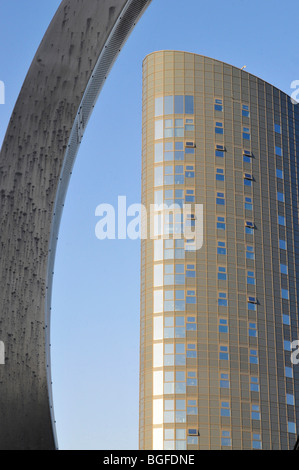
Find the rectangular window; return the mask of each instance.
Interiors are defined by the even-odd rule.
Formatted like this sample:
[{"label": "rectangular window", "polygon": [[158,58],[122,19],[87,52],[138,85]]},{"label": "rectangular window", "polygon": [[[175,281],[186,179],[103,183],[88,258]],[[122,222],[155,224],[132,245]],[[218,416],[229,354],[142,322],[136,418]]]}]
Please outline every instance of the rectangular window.
[{"label": "rectangular window", "polygon": [[277,192],[277,200],[280,202],[285,202],[284,195],[283,193],[279,192]]},{"label": "rectangular window", "polygon": [[220,99],[215,99],[215,102],[214,107],[215,111],[223,112],[223,101]]},{"label": "rectangular window", "polygon": [[250,140],[251,136],[250,138],[250,129],[246,127],[243,127],[243,139],[248,140]]},{"label": "rectangular window", "polygon": [[256,350],[250,350],[249,360],[250,364],[258,364],[258,354]]},{"label": "rectangular window", "polygon": [[221,293],[221,291],[218,295],[218,306],[228,307],[226,306],[228,305],[227,294],[225,293]]},{"label": "rectangular window", "polygon": [[293,378],[293,371],[292,367],[285,367],[285,376],[288,378]]},{"label": "rectangular window", "polygon": [[216,157],[223,158],[224,156],[225,149],[224,146],[220,145],[216,145],[215,154]]},{"label": "rectangular window", "polygon": [[295,404],[295,399],[293,394],[287,394],[286,397],[287,405],[294,406]]},{"label": "rectangular window", "polygon": [[230,431],[222,431],[221,444],[224,447],[231,447],[232,443],[231,438]]},{"label": "rectangular window", "polygon": [[184,114],[184,96],[178,95],[176,95],[174,99],[174,113],[177,114]]},{"label": "rectangular window", "polygon": [[297,434],[296,429],[296,424],[293,422],[288,422],[288,432],[292,434]]},{"label": "rectangular window", "polygon": [[245,205],[245,210],[249,210],[252,211],[253,209],[252,198],[246,197],[245,198],[245,202],[244,207]]},{"label": "rectangular window", "polygon": [[283,324],[289,326],[291,325],[291,320],[289,315],[283,314]]},{"label": "rectangular window", "polygon": [[224,170],[222,169],[217,168],[216,171],[216,181],[224,181],[225,179],[224,174]]},{"label": "rectangular window", "polygon": [[262,450],[262,445],[261,438],[260,434],[253,434],[252,442],[252,446],[254,450]]},{"label": "rectangular window", "polygon": [[282,216],[278,215],[278,221],[279,225],[286,226],[286,221],[284,216]]},{"label": "rectangular window", "polygon": [[187,374],[187,386],[197,386],[197,377],[196,372],[192,371],[188,371]]},{"label": "rectangular window", "polygon": [[250,115],[249,106],[247,105],[242,105],[242,116],[244,117],[248,117],[249,119]]},{"label": "rectangular window", "polygon": [[225,267],[218,267],[218,280],[227,280],[227,276],[226,269]]},{"label": "rectangular window", "polygon": [[252,161],[252,153],[250,151],[246,150],[244,150],[243,153],[243,159],[244,163],[250,163],[251,165]]},{"label": "rectangular window", "polygon": [[255,277],[255,275],[253,271],[248,271],[247,274],[247,284],[254,285],[256,284]]},{"label": "rectangular window", "polygon": [[225,205],[225,200],[224,193],[217,192],[219,193],[217,193],[216,204],[219,205]]},{"label": "rectangular window", "polygon": [[227,374],[221,374],[220,377],[220,388],[229,389],[230,387],[229,375]]},{"label": "rectangular window", "polygon": [[287,265],[281,264],[280,265],[280,270],[281,274],[285,274],[288,275],[288,269]]},{"label": "rectangular window", "polygon": [[276,174],[277,178],[283,179],[283,171],[279,169],[276,169]]},{"label": "rectangular window", "polygon": [[173,96],[165,96],[164,101],[164,114],[167,115],[173,114],[174,110],[174,103]]},{"label": "rectangular window", "polygon": [[219,333],[228,333],[228,320],[226,319],[219,319]]},{"label": "rectangular window", "polygon": [[246,259],[254,260],[255,259],[254,248],[255,247],[247,245],[246,250]]},{"label": "rectangular window", "polygon": [[219,356],[219,360],[227,360],[228,362],[229,358],[228,347],[226,346],[220,346]]},{"label": "rectangular window", "polygon": [[281,295],[282,299],[289,300],[289,291],[286,289],[281,289]]},{"label": "rectangular window", "polygon": [[224,242],[220,242],[219,240],[217,248],[217,254],[222,255],[226,255],[227,253],[226,247],[226,243]]},{"label": "rectangular window", "polygon": [[277,146],[275,146],[275,153],[277,156],[281,156],[283,155],[282,148]]},{"label": "rectangular window", "polygon": [[216,134],[220,134],[222,135],[224,134],[223,123],[221,122],[216,122],[215,125],[215,132]]},{"label": "rectangular window", "polygon": [[276,133],[281,134],[281,126],[278,124],[274,124],[274,128]]},{"label": "rectangular window", "polygon": [[195,97],[186,95],[185,98],[185,114],[194,114],[194,98]]},{"label": "rectangular window", "polygon": [[261,418],[260,409],[259,405],[252,405],[251,416],[253,421],[254,420],[260,420]]},{"label": "rectangular window", "polygon": [[159,97],[155,98],[155,117],[158,117],[163,115],[163,97]]},{"label": "rectangular window", "polygon": [[251,377],[250,382],[250,388],[251,392],[258,392],[260,391],[259,382],[258,378],[256,377]]},{"label": "rectangular window", "polygon": [[225,218],[223,217],[217,217],[217,229],[224,230],[226,230]]},{"label": "rectangular window", "polygon": [[230,409],[230,405],[229,402],[221,402],[221,417],[230,417],[231,415]]},{"label": "rectangular window", "polygon": [[279,240],[279,245],[280,249],[286,250],[287,248],[286,241],[284,240]]},{"label": "rectangular window", "polygon": [[249,337],[255,337],[256,339],[257,335],[257,327],[256,323],[249,323]]}]

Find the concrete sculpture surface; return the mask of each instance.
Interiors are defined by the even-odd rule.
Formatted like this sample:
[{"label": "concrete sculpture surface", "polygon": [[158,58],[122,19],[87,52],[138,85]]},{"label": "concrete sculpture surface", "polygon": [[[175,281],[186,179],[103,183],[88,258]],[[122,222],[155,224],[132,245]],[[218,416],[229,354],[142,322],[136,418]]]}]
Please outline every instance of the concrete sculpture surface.
[{"label": "concrete sculpture surface", "polygon": [[50,348],[50,321],[52,278],[59,224],[72,167],[87,123],[99,93],[112,65],[131,31],[151,0],[63,0],[60,5],[40,45],[27,75],[11,117],[0,155],[0,209],[1,213],[0,240],[1,253],[0,288],[0,449],[56,449],[57,445],[51,387]]}]

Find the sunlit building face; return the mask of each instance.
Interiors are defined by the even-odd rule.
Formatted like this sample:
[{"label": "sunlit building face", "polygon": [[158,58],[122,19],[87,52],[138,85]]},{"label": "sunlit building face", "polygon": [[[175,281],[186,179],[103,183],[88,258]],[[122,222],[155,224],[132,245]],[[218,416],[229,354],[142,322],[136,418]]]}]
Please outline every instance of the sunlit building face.
[{"label": "sunlit building face", "polygon": [[[291,449],[295,445],[299,421],[299,366],[292,362],[292,343],[299,339],[297,298],[299,267],[296,255],[299,246],[298,229],[298,180],[299,110],[284,93],[258,78],[227,64],[191,53],[166,51],[149,54],[143,64],[142,201],[150,213],[150,206],[156,204],[154,213],[148,216],[148,236],[141,245],[141,337],[140,360],[140,448],[164,450],[229,449]],[[203,230],[203,243],[199,248],[189,234],[201,222]],[[203,208],[203,220],[199,220],[196,209],[200,204]]]}]

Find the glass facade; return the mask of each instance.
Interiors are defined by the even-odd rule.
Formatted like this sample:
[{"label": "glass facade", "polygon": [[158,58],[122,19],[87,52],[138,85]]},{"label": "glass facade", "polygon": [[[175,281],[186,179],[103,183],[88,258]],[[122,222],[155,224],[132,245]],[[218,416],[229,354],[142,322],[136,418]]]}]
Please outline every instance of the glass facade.
[{"label": "glass facade", "polygon": [[[297,304],[299,266],[295,254],[298,248],[298,185],[299,111],[285,94],[258,78],[222,62],[189,53],[167,51],[150,54],[143,62],[142,202],[148,210],[148,228],[154,226],[153,236],[141,241],[141,333],[140,356],[140,449],[159,450],[234,449],[291,449],[295,445],[299,422],[299,367],[291,363],[291,343],[299,338]],[[204,245],[198,250],[182,235],[186,229],[195,226],[195,204],[202,204],[204,213]],[[185,217],[181,211],[184,204],[190,204],[190,211]],[[156,204],[152,219],[149,214],[151,204]],[[166,213],[163,208],[172,208]]]}]

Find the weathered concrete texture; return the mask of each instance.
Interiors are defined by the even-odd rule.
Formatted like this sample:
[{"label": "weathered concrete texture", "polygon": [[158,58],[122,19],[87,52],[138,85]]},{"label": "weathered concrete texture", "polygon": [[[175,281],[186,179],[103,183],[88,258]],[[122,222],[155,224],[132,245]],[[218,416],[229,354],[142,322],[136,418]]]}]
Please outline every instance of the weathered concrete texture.
[{"label": "weathered concrete texture", "polygon": [[124,8],[133,3],[140,15],[150,1],[144,0],[63,0],[39,47],[24,83],[11,118],[0,156],[0,204],[1,216],[0,235],[1,257],[0,280],[0,339],[5,345],[5,365],[0,366],[0,449],[56,449],[55,428],[51,411],[51,392],[47,386],[46,338],[45,303],[50,232],[57,189],[66,152],[73,125],[84,93],[102,50],[106,47],[107,39]]}]

